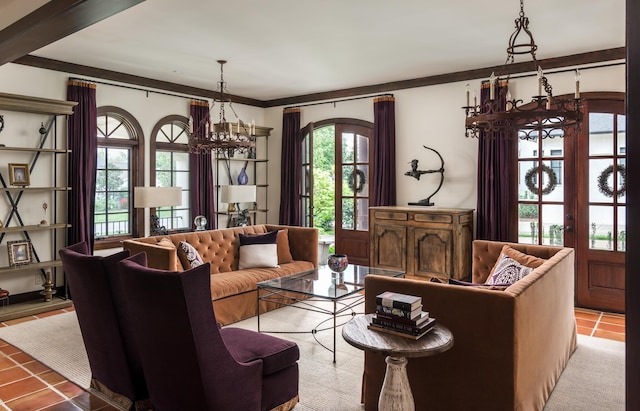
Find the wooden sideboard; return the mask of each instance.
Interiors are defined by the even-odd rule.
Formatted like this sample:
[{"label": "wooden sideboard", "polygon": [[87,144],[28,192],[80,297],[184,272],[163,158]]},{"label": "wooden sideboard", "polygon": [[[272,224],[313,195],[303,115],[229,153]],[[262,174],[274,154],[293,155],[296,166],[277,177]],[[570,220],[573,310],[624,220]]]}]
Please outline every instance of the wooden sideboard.
[{"label": "wooden sideboard", "polygon": [[416,276],[428,279],[432,277],[462,279],[469,279],[471,272],[471,246],[473,238],[473,209],[452,209],[425,207],[397,206],[370,207],[370,266],[406,271],[407,276]]}]

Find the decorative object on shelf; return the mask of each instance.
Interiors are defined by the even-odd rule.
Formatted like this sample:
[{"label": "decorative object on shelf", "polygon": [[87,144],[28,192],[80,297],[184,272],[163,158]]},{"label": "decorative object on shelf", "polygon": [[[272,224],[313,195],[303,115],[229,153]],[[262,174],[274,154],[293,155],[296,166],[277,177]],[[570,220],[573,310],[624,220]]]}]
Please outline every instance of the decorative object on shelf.
[{"label": "decorative object on shelf", "polygon": [[26,264],[30,264],[32,260],[32,256],[31,243],[29,240],[18,240],[14,241],[8,241],[7,245],[9,261],[9,265],[13,267]]},{"label": "decorative object on shelf", "polygon": [[41,123],[41,125],[39,129],[39,134],[43,135],[47,134],[47,130],[45,126],[44,127],[44,123]]},{"label": "decorative object on shelf", "polygon": [[348,266],[348,259],[346,254],[330,254],[327,260],[327,264],[331,271],[339,273],[343,272]]},{"label": "decorative object on shelf", "polygon": [[224,185],[220,187],[220,202],[229,204],[227,211],[230,213],[235,213],[238,209],[237,205],[241,203],[252,203],[256,201],[256,185]]},{"label": "decorative object on shelf", "polygon": [[535,195],[538,195],[538,189],[537,185],[538,179],[538,174],[540,170],[547,175],[548,179],[547,184],[542,188],[541,192],[543,195],[547,195],[554,191],[557,185],[557,176],[554,170],[550,166],[543,164],[540,166],[537,165],[529,169],[525,175],[525,183],[529,191]]},{"label": "decorative object on shelf", "polygon": [[[578,128],[582,118],[580,107],[579,73],[576,69],[574,99],[553,98],[552,89],[536,58],[537,46],[529,29],[529,20],[524,13],[523,0],[521,0],[519,17],[515,21],[516,30],[511,34],[507,49],[507,58],[500,73],[491,75],[489,81],[489,99],[478,105],[475,91],[473,105],[469,102],[469,84],[466,88],[465,125],[467,137],[478,138],[483,130],[487,138],[496,138],[504,134],[509,138],[534,139],[539,137],[544,138],[564,135],[563,130],[570,127]],[[494,88],[502,81],[506,81],[507,85],[511,74],[515,70],[508,65],[515,62],[514,56],[523,54],[531,54],[533,71],[537,71],[538,85],[537,95],[532,97],[533,108],[522,107],[523,99],[512,98],[507,87],[501,87],[497,97]],[[505,76],[502,80],[499,76]],[[519,38],[522,33],[523,39]]]},{"label": "decorative object on shelf", "polygon": [[44,289],[44,290],[39,293],[44,296],[44,302],[48,302],[52,300],[52,296],[58,291],[54,289],[54,284],[52,281],[51,272],[47,271],[45,275],[45,280],[42,285]]},{"label": "decorative object on shelf", "polygon": [[[223,67],[226,62],[225,60],[218,60],[220,67],[220,79],[212,107],[212,110],[216,102],[220,105],[218,123],[213,123],[210,114],[209,118],[205,118],[196,125],[191,117],[189,121],[189,148],[192,153],[209,153],[215,151],[228,153],[239,152],[245,153],[255,146],[255,122],[245,123],[239,118],[232,105],[231,95],[227,89],[223,74]],[[234,114],[236,119],[236,123],[228,122],[225,115],[225,104],[227,104]]]},{"label": "decorative object on shelf", "polygon": [[[181,187],[134,187],[134,208],[147,208],[154,209],[160,207],[172,207],[181,205],[182,195],[182,191]],[[168,234],[166,227],[160,224],[160,218],[152,211],[150,218],[151,225],[150,228],[150,236]]]},{"label": "decorative object on shelf", "polygon": [[418,160],[414,158],[411,162],[411,170],[404,173],[407,176],[413,177],[419,181],[422,174],[440,173],[440,182],[438,186],[434,192],[426,198],[421,200],[417,202],[412,202],[408,203],[409,205],[430,206],[435,205],[429,200],[441,189],[444,179],[444,161],[442,157],[439,152],[432,148],[422,145],[425,149],[433,151],[439,158],[441,162],[441,165],[439,169],[429,170],[418,170]]},{"label": "decorative object on shelf", "polygon": [[246,226],[251,225],[251,220],[249,216],[249,209],[245,209],[241,211],[240,212],[235,221],[235,222],[234,226],[238,227],[242,227]]},{"label": "decorative object on shelf", "polygon": [[46,201],[42,203],[43,215],[43,219],[40,221],[39,226],[45,227],[43,226],[48,226],[49,224],[46,219],[46,213],[48,206],[47,202]]},{"label": "decorative object on shelf", "polygon": [[195,231],[204,231],[206,228],[207,221],[206,217],[202,215],[199,215],[194,218]]},{"label": "decorative object on shelf", "polygon": [[4,119],[3,115],[0,115],[0,132],[2,132],[4,128]]},{"label": "decorative object on shelf", "polygon": [[348,186],[352,192],[357,193],[361,193],[366,183],[366,176],[365,172],[357,168],[348,175],[348,181],[347,179]]},{"label": "decorative object on shelf", "polygon": [[[599,191],[607,197],[613,198],[614,194],[614,190],[609,184],[609,178],[613,175],[614,167],[612,164],[602,171],[598,177],[598,187]],[[617,197],[623,197],[626,193],[626,166],[622,164],[617,164],[616,169],[620,176],[619,180],[621,183],[619,188],[615,191]]]},{"label": "decorative object on shelf", "polygon": [[4,223],[1,219],[0,222],[0,228],[4,228]]},{"label": "decorative object on shelf", "polygon": [[238,185],[244,185],[248,184],[249,178],[246,172],[246,168],[248,163],[245,163],[245,164],[242,168],[237,178]]},{"label": "decorative object on shelf", "polygon": [[30,186],[30,177],[28,164],[8,163],[9,173],[9,179],[10,185],[17,186]]}]

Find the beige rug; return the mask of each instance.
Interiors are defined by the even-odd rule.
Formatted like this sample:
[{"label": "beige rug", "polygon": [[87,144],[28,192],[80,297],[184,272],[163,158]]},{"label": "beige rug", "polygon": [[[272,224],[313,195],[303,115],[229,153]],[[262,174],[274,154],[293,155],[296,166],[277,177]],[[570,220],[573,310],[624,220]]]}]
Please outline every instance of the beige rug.
[{"label": "beige rug", "polygon": [[[547,411],[624,410],[624,343],[583,336],[579,336],[579,345],[545,407]],[[339,329],[337,335],[337,364],[332,364],[332,353],[320,346],[309,333],[279,335],[297,343],[301,349],[300,370],[300,403],[295,409],[302,411],[354,411],[364,409],[360,404],[363,352],[347,344],[342,338]],[[71,312],[0,329],[0,338],[19,348],[84,388],[89,386],[90,371],[75,314]],[[288,329],[304,330],[326,318],[321,314],[293,308],[284,308],[261,315],[261,329],[266,330]],[[326,330],[315,335],[325,345],[332,347],[332,330]],[[255,317],[232,325],[239,327],[256,330],[258,321]]]}]

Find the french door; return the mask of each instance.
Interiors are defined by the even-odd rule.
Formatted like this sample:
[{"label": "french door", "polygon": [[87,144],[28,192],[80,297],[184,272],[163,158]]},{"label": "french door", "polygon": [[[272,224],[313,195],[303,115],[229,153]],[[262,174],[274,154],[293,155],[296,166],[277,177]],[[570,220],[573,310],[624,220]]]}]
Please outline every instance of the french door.
[{"label": "french door", "polygon": [[624,104],[623,100],[613,100],[609,94],[607,99],[585,98],[583,109],[585,115],[579,131],[566,130],[566,136],[559,132],[553,138],[524,140],[518,141],[518,241],[523,243],[541,244],[574,247],[576,252],[576,306],[592,308],[609,311],[624,312],[624,286],[626,238],[626,142]]}]

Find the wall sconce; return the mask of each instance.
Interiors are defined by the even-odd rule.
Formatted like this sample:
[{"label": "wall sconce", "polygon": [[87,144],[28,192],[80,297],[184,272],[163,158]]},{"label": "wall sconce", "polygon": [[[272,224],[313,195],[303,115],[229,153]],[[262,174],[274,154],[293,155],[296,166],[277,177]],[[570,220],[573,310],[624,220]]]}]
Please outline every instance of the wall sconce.
[{"label": "wall sconce", "polygon": [[165,226],[160,226],[159,222],[159,218],[155,213],[155,208],[164,207],[180,206],[182,198],[182,187],[134,187],[134,208],[151,208],[151,213],[150,218],[151,222],[150,231],[150,236],[159,235],[165,235],[169,233]]}]

